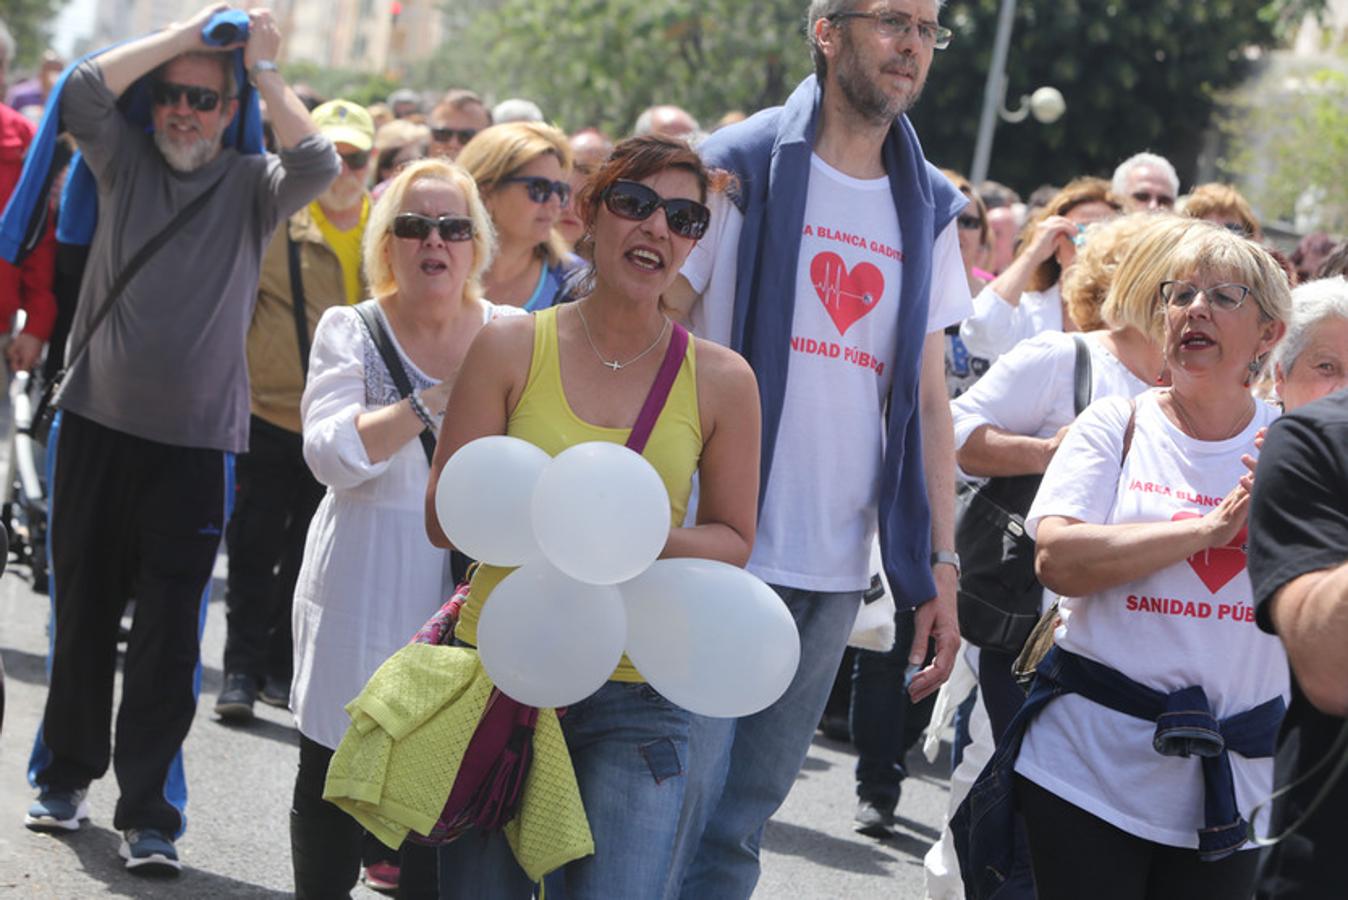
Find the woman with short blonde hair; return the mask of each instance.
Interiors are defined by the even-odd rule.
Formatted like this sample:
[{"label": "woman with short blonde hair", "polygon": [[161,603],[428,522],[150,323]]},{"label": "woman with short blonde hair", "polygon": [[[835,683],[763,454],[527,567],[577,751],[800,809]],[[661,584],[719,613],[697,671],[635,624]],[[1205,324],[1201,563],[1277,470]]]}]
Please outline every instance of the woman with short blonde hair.
[{"label": "woman with short blonde hair", "polygon": [[1036,572],[1045,587],[1057,593],[1066,613],[1027,697],[1002,735],[999,753],[974,786],[962,811],[972,824],[965,874],[1008,870],[995,838],[1013,840],[1012,798],[1025,824],[1036,894],[1042,900],[1100,896],[1100,872],[1110,872],[1109,897],[1121,900],[1183,896],[1249,897],[1259,857],[1249,837],[1267,830],[1265,818],[1245,821],[1273,790],[1273,749],[1289,695],[1288,660],[1277,638],[1256,628],[1252,587],[1246,568],[1247,517],[1257,436],[1279,413],[1251,396],[1250,383],[1282,336],[1291,305],[1288,279],[1274,257],[1252,241],[1202,220],[1191,220],[1175,234],[1147,231],[1120,267],[1109,298],[1148,297],[1159,303],[1160,317],[1116,304],[1160,339],[1170,383],[1132,398],[1111,397],[1094,403],[1078,417],[1048,465],[1024,527],[1036,542]]},{"label": "woman with short blonde hair", "polygon": [[482,279],[487,294],[494,302],[520,307],[530,311],[549,307],[558,300],[567,276],[581,264],[556,229],[563,210],[571,201],[572,152],[566,135],[555,127],[539,122],[513,122],[490,127],[477,134],[464,148],[456,161],[474,178],[496,228],[499,245],[497,257]]},{"label": "woman with short blonde hair", "polygon": [[[491,319],[520,311],[490,304],[482,296],[479,279],[493,256],[492,226],[471,176],[448,160],[415,161],[395,175],[369,215],[362,251],[373,300],[327,310],[316,329],[301,407],[304,460],[327,491],[310,525],[295,592],[293,609],[294,669],[291,703],[300,735],[299,764],[291,816],[291,846],[297,897],[346,897],[354,886],[360,867],[361,825],[322,797],[329,763],[349,723],[344,707],[389,655],[401,648],[454,589],[450,556],[426,542],[421,521],[421,500],[430,471],[427,451],[443,417],[449,394],[470,343]],[[434,894],[435,886],[419,883],[418,873],[435,867],[402,865],[401,888],[409,897]]]}]

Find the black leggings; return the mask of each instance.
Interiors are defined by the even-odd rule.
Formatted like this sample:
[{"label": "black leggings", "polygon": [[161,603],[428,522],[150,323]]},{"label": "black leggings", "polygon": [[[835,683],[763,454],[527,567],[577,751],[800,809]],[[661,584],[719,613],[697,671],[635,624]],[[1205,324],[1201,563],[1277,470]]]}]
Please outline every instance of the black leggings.
[{"label": "black leggings", "polygon": [[1148,841],[1121,830],[1017,774],[1014,793],[1028,833],[1037,900],[1077,900],[1084,897],[1099,900],[1244,900],[1252,896],[1259,856],[1256,851],[1239,851],[1218,862],[1201,862],[1196,849],[1171,847]]},{"label": "black leggings", "polygon": [[[300,734],[300,761],[290,817],[292,861],[297,899],[347,897],[356,884],[361,866],[363,829],[358,822],[336,806],[321,798],[333,751]],[[431,900],[438,897],[438,849],[406,841],[395,855],[401,865],[397,897]]]}]

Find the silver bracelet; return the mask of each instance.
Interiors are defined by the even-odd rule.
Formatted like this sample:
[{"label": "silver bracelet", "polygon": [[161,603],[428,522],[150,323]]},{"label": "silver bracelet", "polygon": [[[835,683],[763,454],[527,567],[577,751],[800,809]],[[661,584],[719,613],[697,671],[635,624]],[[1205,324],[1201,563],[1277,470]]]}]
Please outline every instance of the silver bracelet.
[{"label": "silver bracelet", "polygon": [[425,428],[433,432],[436,430],[436,425],[427,407],[417,393],[414,392],[409,394],[407,398],[412,409],[417,418],[421,420]]}]

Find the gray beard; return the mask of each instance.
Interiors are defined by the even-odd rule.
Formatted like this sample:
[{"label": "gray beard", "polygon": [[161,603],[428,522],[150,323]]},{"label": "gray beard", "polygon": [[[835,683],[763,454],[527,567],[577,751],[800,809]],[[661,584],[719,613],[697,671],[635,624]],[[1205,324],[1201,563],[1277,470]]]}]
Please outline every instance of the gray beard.
[{"label": "gray beard", "polygon": [[921,84],[913,94],[905,98],[891,97],[858,72],[849,64],[839,65],[837,78],[839,87],[845,99],[860,118],[877,125],[888,125],[912,107],[920,96]]},{"label": "gray beard", "polygon": [[214,140],[202,137],[185,146],[171,141],[165,132],[155,130],[154,135],[154,142],[167,164],[176,171],[186,173],[196,171],[214,159],[220,148],[221,143],[219,137]]}]

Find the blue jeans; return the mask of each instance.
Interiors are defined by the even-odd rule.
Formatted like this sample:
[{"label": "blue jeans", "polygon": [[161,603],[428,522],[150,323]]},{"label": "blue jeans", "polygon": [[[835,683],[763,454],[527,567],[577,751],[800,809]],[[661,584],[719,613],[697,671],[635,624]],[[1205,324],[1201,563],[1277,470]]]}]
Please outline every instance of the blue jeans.
[{"label": "blue jeans", "polygon": [[[669,874],[675,833],[683,800],[691,714],[663,698],[650,685],[608,682],[592,696],[570,707],[561,720],[597,853],[574,862],[546,878],[547,900],[604,900],[615,897],[638,899],[659,897]],[[441,854],[441,897],[447,900],[520,900],[531,896],[532,886],[513,856],[502,834],[472,832],[446,846]]]},{"label": "blue jeans", "polygon": [[787,796],[804,761],[822,714],[857,612],[860,591],[828,593],[773,586],[796,620],[802,644],[799,668],[785,694],[772,706],[748,718],[716,719],[694,715],[690,737],[687,798],[680,819],[673,866],[665,897],[682,897],[692,900],[749,898],[759,877],[759,850],[764,826]]}]

